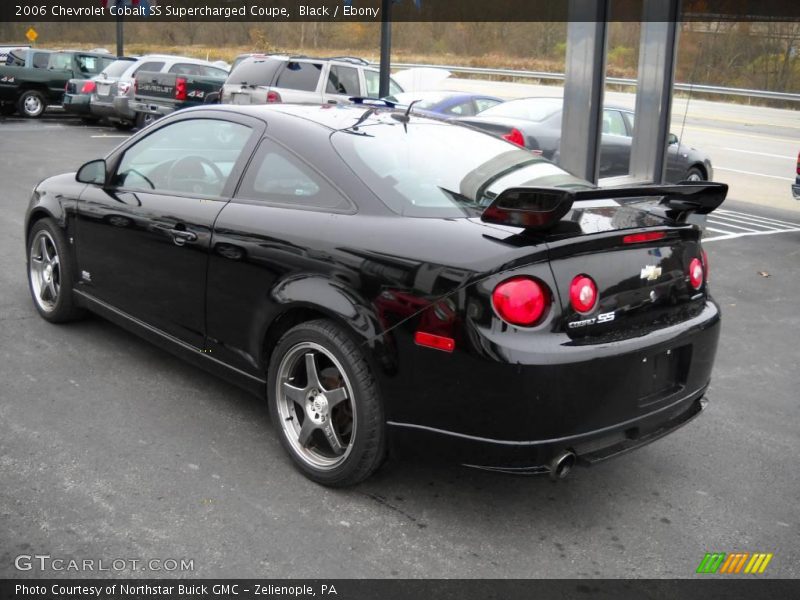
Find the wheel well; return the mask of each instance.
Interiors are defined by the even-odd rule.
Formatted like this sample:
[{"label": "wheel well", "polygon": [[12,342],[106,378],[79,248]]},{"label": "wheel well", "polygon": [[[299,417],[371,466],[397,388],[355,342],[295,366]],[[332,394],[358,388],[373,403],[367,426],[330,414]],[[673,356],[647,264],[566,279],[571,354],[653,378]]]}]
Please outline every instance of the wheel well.
[{"label": "wheel well", "polygon": [[51,217],[51,215],[44,210],[36,210],[32,213],[28,222],[26,233],[25,241],[27,246],[29,240],[30,232],[36,223],[41,220],[45,218]]},{"label": "wheel well", "polygon": [[35,91],[40,93],[44,95],[47,101],[47,88],[45,87],[39,86],[35,84],[29,84],[20,90],[18,98],[22,96],[25,93],[29,91]]},{"label": "wheel well", "polygon": [[703,164],[701,163],[695,163],[691,165],[690,165],[689,169],[695,168],[701,172],[705,180],[708,180],[708,174],[707,170]]},{"label": "wheel well", "polygon": [[298,324],[319,319],[339,320],[331,317],[328,313],[308,307],[303,306],[290,309],[278,316],[270,325],[264,337],[262,348],[262,354],[263,366],[265,370],[268,368],[272,353],[279,340],[285,333]]}]

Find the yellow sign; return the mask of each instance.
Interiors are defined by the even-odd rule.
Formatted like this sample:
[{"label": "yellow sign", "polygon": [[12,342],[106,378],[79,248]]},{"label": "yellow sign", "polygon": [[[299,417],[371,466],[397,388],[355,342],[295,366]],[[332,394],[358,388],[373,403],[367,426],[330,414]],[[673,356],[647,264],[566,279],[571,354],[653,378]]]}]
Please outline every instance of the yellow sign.
[{"label": "yellow sign", "polygon": [[35,42],[38,37],[38,33],[36,31],[32,26],[25,34],[27,38],[31,43]]}]

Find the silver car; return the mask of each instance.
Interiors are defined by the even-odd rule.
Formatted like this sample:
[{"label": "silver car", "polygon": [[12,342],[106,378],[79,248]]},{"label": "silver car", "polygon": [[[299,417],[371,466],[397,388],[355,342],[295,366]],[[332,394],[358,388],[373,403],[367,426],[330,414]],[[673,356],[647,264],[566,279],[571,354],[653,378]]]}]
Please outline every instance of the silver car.
[{"label": "silver car", "polygon": [[130,105],[134,95],[134,81],[136,73],[140,71],[167,73],[180,72],[191,65],[199,65],[213,67],[213,63],[203,60],[180,56],[151,54],[140,57],[134,62],[118,77],[102,77],[96,80],[96,87],[91,97],[89,109],[92,116],[98,118],[105,118],[121,129],[129,129],[136,125],[143,125],[136,122],[137,114]]},{"label": "silver car", "polygon": [[[248,57],[235,67],[223,87],[221,102],[232,104],[260,104],[281,102],[310,104],[325,103],[335,104],[345,102],[351,97],[379,97],[379,71],[364,60],[352,57],[312,58],[304,56],[271,55]],[[390,80],[390,94],[401,93],[402,89],[394,80]]]}]

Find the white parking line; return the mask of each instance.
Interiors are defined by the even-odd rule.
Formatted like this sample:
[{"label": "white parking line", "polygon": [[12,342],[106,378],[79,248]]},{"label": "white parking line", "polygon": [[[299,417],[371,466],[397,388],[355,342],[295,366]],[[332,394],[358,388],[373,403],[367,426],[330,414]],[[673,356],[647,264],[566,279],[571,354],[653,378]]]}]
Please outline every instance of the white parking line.
[{"label": "white parking line", "polygon": [[738,149],[737,148],[723,147],[724,150],[737,152],[770,157],[789,160],[793,161],[797,160],[795,156],[789,156],[748,150]]},{"label": "white parking line", "polygon": [[714,170],[733,172],[741,174],[745,174],[755,176],[764,177],[787,181],[796,181],[792,178],[789,178],[781,176],[776,176],[753,172],[736,169],[728,168],[724,167],[714,166]]},{"label": "white parking line", "polygon": [[705,231],[720,234],[713,237],[703,237],[703,243],[707,242],[734,239],[741,237],[800,231],[800,223],[778,220],[742,212],[721,209],[708,216],[707,222],[715,227],[707,226]]}]

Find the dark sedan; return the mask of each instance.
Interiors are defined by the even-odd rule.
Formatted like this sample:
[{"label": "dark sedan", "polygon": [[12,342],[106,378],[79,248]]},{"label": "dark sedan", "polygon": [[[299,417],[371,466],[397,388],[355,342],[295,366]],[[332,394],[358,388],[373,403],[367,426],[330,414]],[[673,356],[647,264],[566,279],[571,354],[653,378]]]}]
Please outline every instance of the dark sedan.
[{"label": "dark sedan", "polygon": [[[539,151],[546,157],[558,163],[561,132],[563,103],[561,98],[525,98],[506,102],[483,111],[476,116],[461,121],[533,150]],[[630,154],[634,123],[634,111],[616,106],[605,106],[603,112],[600,166],[600,177],[611,177],[625,175],[629,172]],[[703,151],[681,144],[676,136],[670,135],[667,161],[666,182],[711,180],[714,176],[710,158]]]},{"label": "dark sedan", "polygon": [[703,410],[720,332],[720,311],[709,294],[699,229],[685,220],[691,212],[708,213],[723,201],[727,187],[712,183],[597,189],[513,144],[474,130],[376,105],[329,106],[272,105],[200,107],[175,113],[139,132],[109,154],[70,173],[45,179],[33,192],[25,222],[28,279],[34,305],[43,318],[56,324],[78,318],[88,309],[265,398],[282,445],[305,476],[325,485],[350,485],[367,478],[391,453],[417,452],[484,469],[564,477],[576,461],[595,462],[646,444],[682,426]]},{"label": "dark sedan", "polygon": [[500,104],[503,100],[497,97],[459,92],[441,91],[428,91],[424,92],[404,92],[395,94],[388,99],[406,107],[413,102],[413,111],[434,116],[460,117],[473,116],[487,109]]}]

